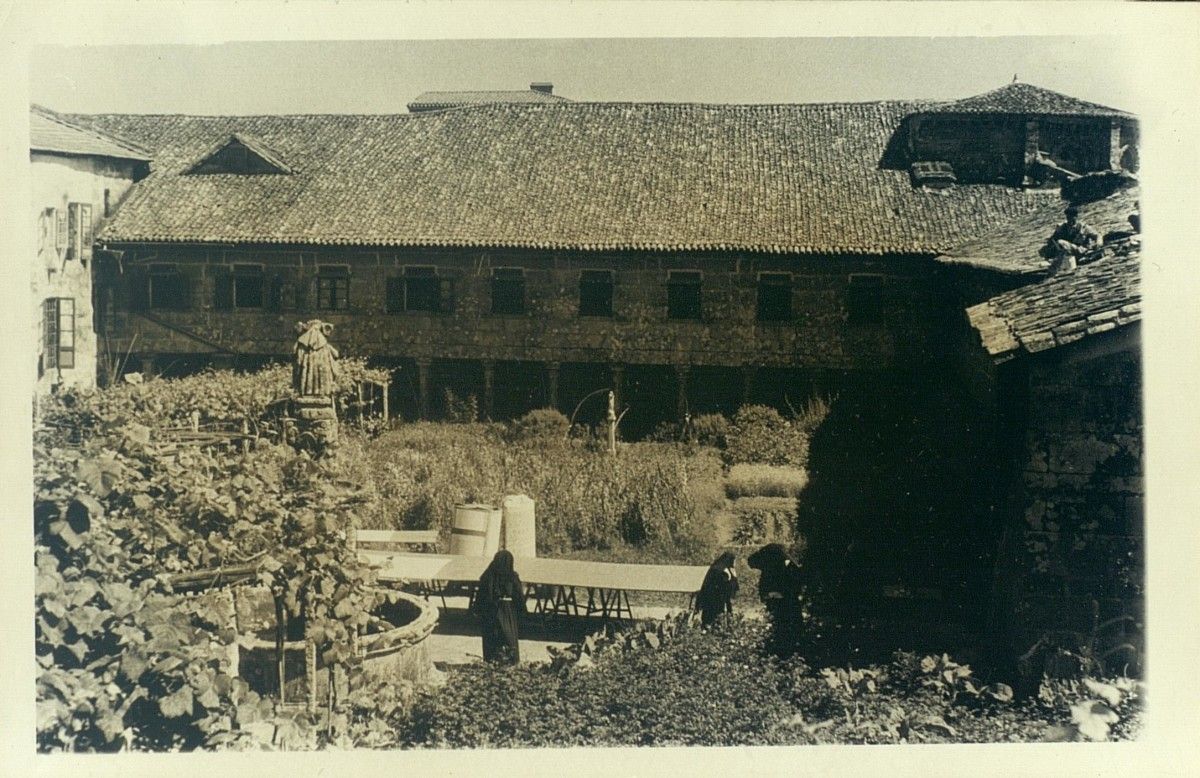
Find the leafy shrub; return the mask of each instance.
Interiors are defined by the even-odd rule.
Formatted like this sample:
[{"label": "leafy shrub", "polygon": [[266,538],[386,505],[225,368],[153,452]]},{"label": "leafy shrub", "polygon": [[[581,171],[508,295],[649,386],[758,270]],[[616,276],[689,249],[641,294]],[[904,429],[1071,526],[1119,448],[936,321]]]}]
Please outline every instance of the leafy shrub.
[{"label": "leafy shrub", "polygon": [[798,497],[807,483],[807,475],[804,470],[797,467],[756,464],[737,464],[731,468],[725,480],[726,493],[730,498],[745,497]]},{"label": "leafy shrub", "polygon": [[808,455],[808,436],[800,429],[784,419],[775,409],[760,405],[750,405],[741,407],[735,415],[726,438],[725,459],[731,465],[743,463],[754,463],[789,466],[801,468],[806,464]]},{"label": "leafy shrub", "polygon": [[444,417],[446,422],[460,424],[473,424],[479,420],[478,398],[473,394],[461,398],[447,386],[443,391],[444,409]]},{"label": "leafy shrub", "polygon": [[697,444],[720,448],[725,447],[730,429],[730,422],[724,415],[717,413],[696,415],[691,421],[691,434]]},{"label": "leafy shrub", "polygon": [[745,497],[732,502],[732,509],[736,522],[733,538],[734,543],[740,545],[756,545],[769,542],[780,542],[788,545],[793,535],[793,527],[795,520],[796,500],[788,497]]},{"label": "leafy shrub", "polygon": [[831,411],[836,398],[814,395],[807,399],[800,409],[790,409],[791,422],[806,435],[810,436],[824,421]]},{"label": "leafy shrub", "polygon": [[570,423],[567,417],[556,409],[550,408],[534,409],[511,423],[508,430],[509,439],[516,442],[537,441],[560,441],[565,439]]},{"label": "leafy shrub", "polygon": [[[43,402],[41,423],[50,431],[58,431],[61,438],[77,441],[90,435],[118,431],[127,423],[137,423],[156,430],[189,427],[195,412],[201,428],[225,428],[247,422],[253,431],[260,431],[272,408],[291,394],[292,367],[281,364],[250,372],[210,369],[195,375],[179,378],[154,378],[139,384],[122,383],[103,390],[71,390]],[[348,400],[353,397],[356,383],[365,380],[384,381],[389,376],[385,371],[367,368],[363,359],[343,359],[338,362],[338,399]]]},{"label": "leafy shrub", "polygon": [[477,664],[453,671],[452,680],[437,693],[418,703],[408,737],[411,742],[443,747],[726,745],[781,742],[780,726],[793,711],[779,691],[791,682],[779,665],[760,656],[764,625],[736,618],[710,630],[686,629],[668,641],[631,650],[605,651],[587,668],[534,665],[506,668]]}]

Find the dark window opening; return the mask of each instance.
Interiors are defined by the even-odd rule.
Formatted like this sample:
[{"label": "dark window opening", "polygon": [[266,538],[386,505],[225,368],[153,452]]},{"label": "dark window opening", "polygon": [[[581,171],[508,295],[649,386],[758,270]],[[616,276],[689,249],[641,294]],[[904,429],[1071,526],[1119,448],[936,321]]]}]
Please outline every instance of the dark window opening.
[{"label": "dark window opening", "polygon": [[586,270],[581,273],[580,283],[579,316],[590,316],[611,317],[613,313],[613,275],[611,271],[601,270]]},{"label": "dark window opening", "polygon": [[492,275],[492,314],[523,314],[525,310],[525,287],[524,270],[517,268],[495,268]]},{"label": "dark window opening", "polygon": [[792,300],[791,275],[787,273],[761,273],[759,276],[757,306],[757,320],[762,321],[789,321],[792,317]]},{"label": "dark window opening", "polygon": [[697,271],[670,271],[668,275],[668,319],[690,319],[697,320],[701,318],[701,273]]},{"label": "dark window opening", "polygon": [[175,265],[165,265],[151,264],[146,279],[147,286],[146,295],[146,303],[150,309],[169,310],[181,310],[187,308],[188,298],[187,279],[178,269]]},{"label": "dark window opening", "polygon": [[882,322],[884,309],[884,279],[882,275],[870,274],[850,274],[847,301],[848,320],[852,324],[877,324]]},{"label": "dark window opening", "polygon": [[43,320],[44,347],[43,360],[43,368],[72,369],[75,365],[75,307],[73,298],[49,298],[44,301]]},{"label": "dark window opening", "polygon": [[232,275],[232,300],[234,308],[262,308],[264,304],[264,273],[262,265],[246,264],[234,264]]},{"label": "dark window opening", "polygon": [[349,268],[345,266],[327,266],[319,268],[317,283],[317,309],[331,311],[347,310],[349,306],[348,296],[349,282]]},{"label": "dark window opening", "polygon": [[414,267],[404,269],[404,274],[402,286],[403,297],[399,311],[423,311],[427,313],[437,313],[440,308],[440,298],[442,298],[442,287],[438,281],[437,270],[432,268]]}]

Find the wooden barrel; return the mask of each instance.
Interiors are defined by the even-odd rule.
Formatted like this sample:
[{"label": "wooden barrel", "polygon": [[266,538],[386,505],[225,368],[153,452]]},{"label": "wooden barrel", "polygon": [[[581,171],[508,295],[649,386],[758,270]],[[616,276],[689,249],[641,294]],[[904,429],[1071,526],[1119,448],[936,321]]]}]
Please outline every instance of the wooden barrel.
[{"label": "wooden barrel", "polygon": [[509,495],[502,500],[504,547],[512,552],[515,557],[536,557],[536,529],[534,500],[525,495]]},{"label": "wooden barrel", "polygon": [[456,506],[450,536],[450,554],[480,557],[491,557],[499,548],[500,512],[491,506],[484,504],[465,504]]}]

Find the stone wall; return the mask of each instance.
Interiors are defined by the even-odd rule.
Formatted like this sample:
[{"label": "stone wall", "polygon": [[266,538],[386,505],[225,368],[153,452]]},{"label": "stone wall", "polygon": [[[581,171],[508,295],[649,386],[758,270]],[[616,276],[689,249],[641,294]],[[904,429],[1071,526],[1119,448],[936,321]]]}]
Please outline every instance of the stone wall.
[{"label": "stone wall", "polygon": [[[922,258],[890,257],[663,256],[541,253],[457,252],[262,251],[161,247],[127,251],[122,259],[127,273],[107,277],[114,289],[107,323],[113,342],[125,345],[137,334],[136,351],[148,353],[234,353],[287,355],[292,347],[291,325],[296,319],[317,316],[336,325],[338,346],[348,353],[388,357],[738,366],[748,364],[849,369],[884,367],[924,347],[931,290],[928,265]],[[452,283],[453,313],[387,313],[386,279],[401,276],[405,265],[435,265],[439,277]],[[175,263],[188,278],[191,290],[189,311],[147,311],[165,327],[126,314],[134,300],[133,286],[145,282],[139,268],[151,263]],[[215,310],[217,277],[235,263],[263,263],[268,286],[275,284],[277,304],[258,310]],[[857,325],[848,321],[847,300],[850,273],[884,274],[884,315],[878,324]],[[670,320],[667,316],[667,272],[690,268],[702,271],[703,320]],[[758,272],[793,272],[791,322],[755,321]],[[493,267],[520,267],[525,269],[527,312],[519,315],[490,314],[490,280]],[[614,270],[613,317],[578,316],[579,274],[582,269]],[[349,264],[349,310],[317,310],[314,288],[318,265]]]},{"label": "stone wall", "polygon": [[[1026,392],[1018,460],[1013,523],[1009,526],[1002,568],[1007,628],[1013,650],[1028,650],[1044,634],[1070,632],[1089,635],[1095,624],[1127,616],[1133,619],[1108,625],[1098,637],[1100,651],[1129,641],[1140,648],[1144,613],[1143,432],[1140,355],[1137,331],[1119,333],[1106,342],[1085,342],[1053,351],[1045,359],[1033,360],[1022,369]],[[1111,655],[1109,670],[1118,671],[1125,662],[1136,663],[1128,650]]]}]

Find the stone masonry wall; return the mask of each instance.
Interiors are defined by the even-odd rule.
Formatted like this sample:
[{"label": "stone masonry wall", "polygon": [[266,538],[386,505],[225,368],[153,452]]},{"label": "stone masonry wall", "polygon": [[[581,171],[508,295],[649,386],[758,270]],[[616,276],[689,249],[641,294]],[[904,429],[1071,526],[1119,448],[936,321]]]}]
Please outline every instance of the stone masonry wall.
[{"label": "stone masonry wall", "polygon": [[[394,359],[438,359],[718,366],[784,366],[844,370],[889,368],[927,352],[933,296],[927,259],[916,257],[817,257],[537,253],[444,251],[292,251],[160,246],[131,248],[123,256],[124,273],[107,273],[104,326],[112,347],[125,349],[136,334],[135,355],[233,353],[282,356],[290,354],[294,321],[317,316],[336,325],[335,342],[344,354]],[[402,276],[404,265],[435,265],[439,276],[452,281],[453,313],[387,313],[387,278]],[[216,277],[234,263],[263,263],[268,286],[277,285],[279,305],[258,310],[215,310]],[[137,284],[145,283],[139,269],[150,263],[175,263],[189,279],[190,309],[129,314]],[[793,320],[779,323],[755,321],[758,272],[792,271]],[[667,282],[669,270],[702,270],[702,321],[676,321],[667,318]],[[861,324],[849,321],[847,305],[850,273],[883,273],[883,315],[878,323]],[[525,268],[527,311],[519,316],[490,314],[490,281],[492,267]],[[580,317],[578,311],[580,270],[612,269],[615,277],[613,317]],[[317,311],[314,284],[319,264],[349,264],[349,311]]]},{"label": "stone masonry wall", "polygon": [[[1131,348],[1080,359],[1053,359],[1029,365],[1027,411],[1018,500],[1020,514],[1010,535],[1008,552],[1010,629],[1015,648],[1026,649],[1047,632],[1068,631],[1088,635],[1096,617],[1101,623],[1127,615],[1134,619],[1111,624],[1098,635],[1100,651],[1127,642],[1140,646],[1144,610],[1143,435],[1140,352]],[[1136,659],[1126,650],[1109,656],[1110,671],[1120,671],[1122,664]]]}]

